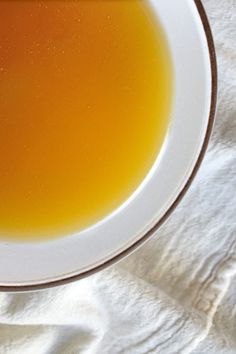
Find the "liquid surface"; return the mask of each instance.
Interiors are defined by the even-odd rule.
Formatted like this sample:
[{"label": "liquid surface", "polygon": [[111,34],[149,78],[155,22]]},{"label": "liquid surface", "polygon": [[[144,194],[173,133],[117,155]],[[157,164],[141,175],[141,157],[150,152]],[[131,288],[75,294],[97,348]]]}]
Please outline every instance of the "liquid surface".
[{"label": "liquid surface", "polygon": [[170,70],[169,59],[162,33],[156,25],[146,1],[108,1],[104,0],[32,1],[0,1],[0,238],[10,240],[35,240],[73,233],[94,224],[123,203],[134,191],[145,177],[155,160],[162,144],[167,129],[170,101]]}]

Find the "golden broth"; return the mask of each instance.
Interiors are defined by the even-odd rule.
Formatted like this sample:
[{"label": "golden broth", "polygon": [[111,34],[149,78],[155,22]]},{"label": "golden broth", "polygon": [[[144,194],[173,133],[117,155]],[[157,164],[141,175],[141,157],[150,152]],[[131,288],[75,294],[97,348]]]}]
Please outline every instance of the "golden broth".
[{"label": "golden broth", "polygon": [[73,233],[95,223],[111,212],[129,197],[144,178],[153,164],[160,149],[167,129],[170,103],[170,62],[164,38],[152,15],[147,1],[134,0],[130,1],[92,0],[62,1],[0,1],[0,233],[5,240],[35,240]]}]

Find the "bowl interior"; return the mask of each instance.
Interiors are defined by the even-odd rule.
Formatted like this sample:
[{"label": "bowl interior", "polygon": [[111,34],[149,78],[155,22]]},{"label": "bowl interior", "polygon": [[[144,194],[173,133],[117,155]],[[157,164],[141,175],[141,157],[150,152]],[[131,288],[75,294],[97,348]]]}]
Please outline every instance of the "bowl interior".
[{"label": "bowl interior", "polygon": [[167,213],[187,182],[196,164],[205,139],[208,125],[211,104],[212,82],[212,72],[208,44],[205,31],[197,8],[194,1],[185,0],[178,2],[171,0],[148,0],[166,36],[172,59],[174,75],[174,93],[171,123],[163,148],[155,164],[146,179],[130,199],[110,216],[93,227],[75,235],[55,240],[36,243],[16,243],[0,242],[0,286],[8,286],[39,285],[83,274],[96,268],[120,254],[137,242]]}]

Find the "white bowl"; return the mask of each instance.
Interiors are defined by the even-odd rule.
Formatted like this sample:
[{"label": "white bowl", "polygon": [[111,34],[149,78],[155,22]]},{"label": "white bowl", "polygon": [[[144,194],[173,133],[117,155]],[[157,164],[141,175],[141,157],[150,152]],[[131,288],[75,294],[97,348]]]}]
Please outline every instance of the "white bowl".
[{"label": "white bowl", "polygon": [[57,285],[84,277],[97,271],[117,261],[131,252],[154,233],[175,207],[192,180],[200,163],[207,145],[215,111],[216,97],[216,65],[213,41],[207,19],[200,1],[188,0],[175,1],[171,0],[149,0],[158,21],[162,26],[168,42],[172,58],[174,74],[174,94],[171,124],[162,150],[155,164],[147,177],[132,197],[114,213],[101,222],[86,230],[75,235],[55,240],[36,243],[16,243],[0,242],[0,290],[11,291],[23,291]]}]

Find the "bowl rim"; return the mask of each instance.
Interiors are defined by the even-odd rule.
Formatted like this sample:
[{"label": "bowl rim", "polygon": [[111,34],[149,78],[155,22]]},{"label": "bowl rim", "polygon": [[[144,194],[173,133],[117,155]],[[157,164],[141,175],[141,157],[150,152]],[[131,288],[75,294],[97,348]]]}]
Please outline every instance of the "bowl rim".
[{"label": "bowl rim", "polygon": [[211,70],[211,101],[207,127],[206,131],[199,155],[193,168],[190,176],[173,202],[163,216],[156,222],[154,226],[144,233],[138,240],[121,252],[103,263],[98,265],[93,268],[76,275],[66,277],[66,278],[48,281],[42,284],[24,285],[18,285],[0,286],[0,292],[23,292],[37,290],[59,286],[82,279],[98,272],[116,263],[134,251],[155,233],[159,228],[168,218],[180,202],[190,186],[202,162],[204,156],[206,152],[211,133],[213,126],[216,109],[217,95],[217,67],[215,47],[209,22],[203,5],[201,0],[192,0],[196,7],[206,37]]}]

